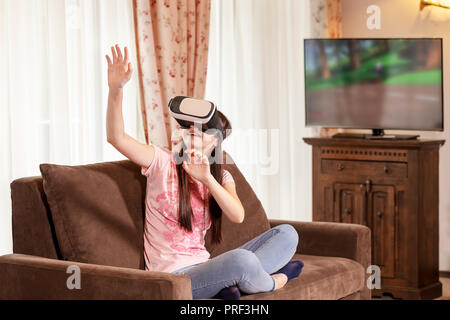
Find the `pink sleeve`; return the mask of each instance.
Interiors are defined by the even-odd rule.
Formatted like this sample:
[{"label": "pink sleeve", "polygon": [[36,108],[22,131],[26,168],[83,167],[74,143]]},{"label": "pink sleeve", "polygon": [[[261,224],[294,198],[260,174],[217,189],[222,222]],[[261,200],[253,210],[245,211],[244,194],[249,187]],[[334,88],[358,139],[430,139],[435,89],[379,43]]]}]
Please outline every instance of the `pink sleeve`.
[{"label": "pink sleeve", "polygon": [[168,150],[162,148],[155,145],[151,145],[153,146],[155,151],[153,160],[149,167],[141,167],[141,174],[147,177],[152,176],[153,172],[158,171],[166,164],[171,160],[171,152]]},{"label": "pink sleeve", "polygon": [[227,183],[234,183],[234,180],[232,176],[229,171],[228,171],[224,169],[223,172],[222,181],[222,185],[225,185]]}]

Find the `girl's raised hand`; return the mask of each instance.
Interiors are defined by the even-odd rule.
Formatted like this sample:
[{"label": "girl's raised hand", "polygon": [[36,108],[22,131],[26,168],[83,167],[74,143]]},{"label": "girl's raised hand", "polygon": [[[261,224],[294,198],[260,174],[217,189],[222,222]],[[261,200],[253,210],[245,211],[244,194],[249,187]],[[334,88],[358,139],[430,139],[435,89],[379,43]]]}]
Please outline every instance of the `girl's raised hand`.
[{"label": "girl's raised hand", "polygon": [[118,44],[115,46],[111,47],[112,56],[112,60],[107,54],[106,59],[108,63],[108,84],[110,89],[123,88],[130,79],[133,71],[132,64],[128,60],[129,56],[127,47],[124,48],[124,57]]}]

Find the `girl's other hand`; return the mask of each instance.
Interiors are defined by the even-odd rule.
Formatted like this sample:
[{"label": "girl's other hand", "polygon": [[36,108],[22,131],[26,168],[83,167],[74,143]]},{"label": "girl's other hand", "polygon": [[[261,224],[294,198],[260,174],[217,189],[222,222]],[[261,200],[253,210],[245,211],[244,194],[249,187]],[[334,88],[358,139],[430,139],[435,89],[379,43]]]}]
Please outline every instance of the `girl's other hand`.
[{"label": "girl's other hand", "polygon": [[208,157],[197,151],[192,151],[188,156],[188,162],[183,160],[183,167],[188,174],[193,178],[201,183],[205,184],[211,176],[210,167]]},{"label": "girl's other hand", "polygon": [[112,56],[112,60],[107,54],[106,59],[108,63],[108,84],[110,89],[114,89],[123,88],[130,79],[133,71],[132,64],[128,61],[129,57],[127,47],[124,48],[124,57],[118,44],[115,46],[111,47]]}]

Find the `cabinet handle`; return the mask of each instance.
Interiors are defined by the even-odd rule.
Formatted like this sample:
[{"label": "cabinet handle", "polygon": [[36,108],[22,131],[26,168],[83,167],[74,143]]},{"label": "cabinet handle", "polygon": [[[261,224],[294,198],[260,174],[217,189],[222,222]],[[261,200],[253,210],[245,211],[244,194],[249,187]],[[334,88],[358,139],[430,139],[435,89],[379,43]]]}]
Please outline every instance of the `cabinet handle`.
[{"label": "cabinet handle", "polygon": [[389,169],[386,165],[384,168],[384,171],[387,175],[389,173]]},{"label": "cabinet handle", "polygon": [[382,213],[383,212],[379,211],[375,214],[380,218],[382,217]]},{"label": "cabinet handle", "polygon": [[337,166],[338,171],[341,171],[345,168],[344,165],[343,166],[340,162]]},{"label": "cabinet handle", "polygon": [[365,181],[366,194],[367,192],[368,194],[371,190],[371,183],[372,185],[371,179],[370,181],[369,179]]},{"label": "cabinet handle", "polygon": [[351,210],[349,208],[345,208],[344,211],[346,214],[350,215],[351,214]]}]

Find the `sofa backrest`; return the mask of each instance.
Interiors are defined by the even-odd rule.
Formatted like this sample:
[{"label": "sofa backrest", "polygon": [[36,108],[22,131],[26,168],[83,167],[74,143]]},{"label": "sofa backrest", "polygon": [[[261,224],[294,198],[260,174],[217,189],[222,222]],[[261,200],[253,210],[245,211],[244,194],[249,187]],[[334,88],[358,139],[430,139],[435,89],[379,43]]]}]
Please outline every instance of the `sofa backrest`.
[{"label": "sofa backrest", "polygon": [[62,259],[57,242],[56,236],[49,207],[43,187],[43,179],[40,177],[27,177],[14,180],[11,184],[12,218],[13,252],[55,259]]},{"label": "sofa backrest", "polygon": [[247,181],[234,162],[230,155],[224,152],[224,158],[225,160],[224,169],[229,171],[233,177],[236,185],[236,190],[240,200],[244,207],[245,213],[244,221],[240,224],[232,223],[223,216],[222,219],[222,242],[219,244],[211,245],[210,240],[210,229],[206,236],[206,246],[212,257],[238,247],[257,236],[270,229],[270,224],[264,209],[260,201]]},{"label": "sofa backrest", "polygon": [[[144,269],[143,248],[143,226],[144,222],[146,178],[140,174],[140,167],[127,160],[121,161],[100,163],[83,166],[71,166],[41,165],[42,177],[19,178],[11,183],[13,235],[13,252],[59,259],[107,265]],[[236,183],[237,192],[244,206],[246,214],[243,224],[233,224],[223,217],[222,224],[222,244],[210,245],[208,232],[206,239],[207,248],[213,257],[243,244],[256,236],[269,229],[269,222],[260,202],[248,183],[232,160],[230,156],[224,153],[227,162],[224,166],[232,175]]]}]

